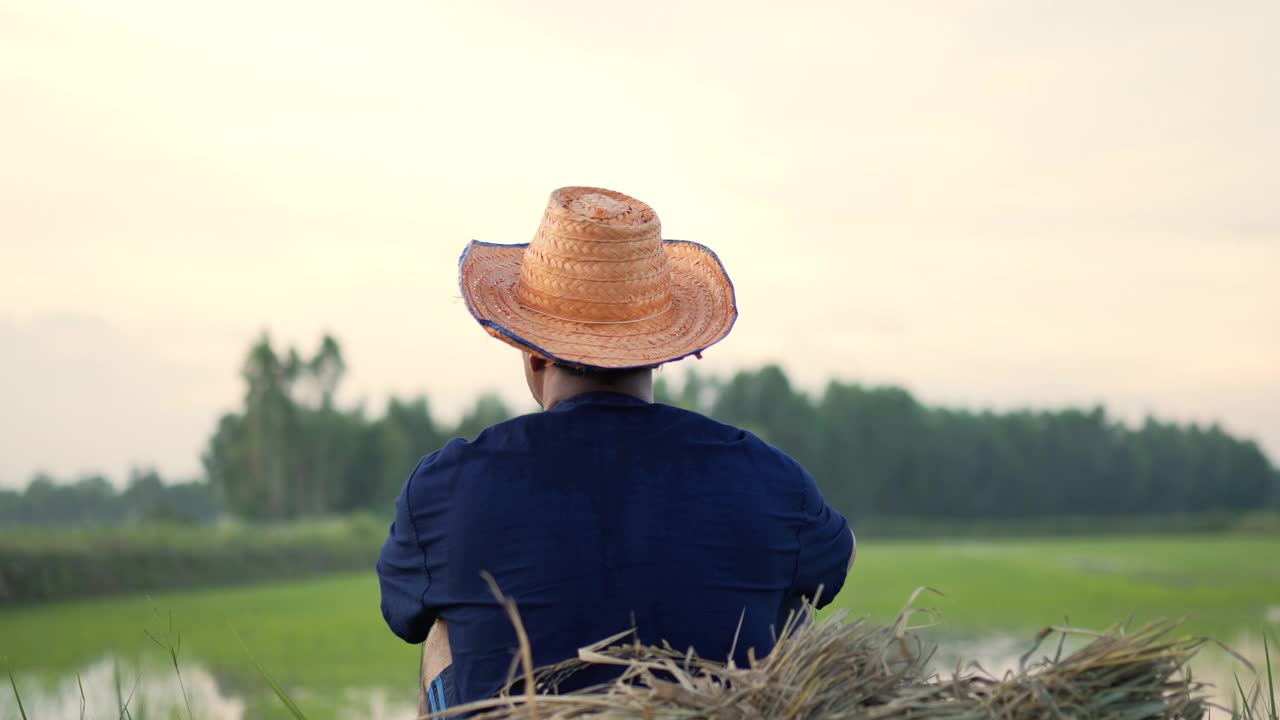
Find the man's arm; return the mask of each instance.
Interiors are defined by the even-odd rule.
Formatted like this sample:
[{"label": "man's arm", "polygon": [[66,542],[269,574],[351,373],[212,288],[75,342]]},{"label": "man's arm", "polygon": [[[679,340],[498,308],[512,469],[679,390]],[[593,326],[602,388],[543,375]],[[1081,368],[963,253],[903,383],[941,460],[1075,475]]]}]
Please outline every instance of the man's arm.
[{"label": "man's arm", "polygon": [[429,711],[428,699],[427,693],[431,683],[452,663],[451,647],[449,643],[447,622],[442,618],[436,620],[423,644],[423,653],[420,671],[420,702],[419,711],[420,715],[426,715]]},{"label": "man's arm", "polygon": [[839,593],[856,558],[856,540],[844,517],[826,503],[810,474],[800,467],[802,498],[798,538],[800,546],[796,574],[791,591],[807,598],[819,607],[825,606]]},{"label": "man's arm", "polygon": [[453,662],[448,627],[441,614],[452,601],[444,559],[448,556],[448,537],[451,518],[456,518],[453,490],[466,441],[455,439],[439,450],[421,459],[410,475],[397,501],[395,518],[378,560],[377,571],[381,588],[382,612],[390,629],[406,642],[423,645],[419,678],[425,701],[425,689]]},{"label": "man's arm", "polygon": [[411,502],[416,475],[422,466],[421,462],[410,476],[395,503],[396,513],[376,566],[381,592],[381,611],[390,629],[399,637],[409,643],[422,643],[435,619],[435,612],[427,609],[423,602],[431,583],[417,529],[414,523],[414,509]]}]

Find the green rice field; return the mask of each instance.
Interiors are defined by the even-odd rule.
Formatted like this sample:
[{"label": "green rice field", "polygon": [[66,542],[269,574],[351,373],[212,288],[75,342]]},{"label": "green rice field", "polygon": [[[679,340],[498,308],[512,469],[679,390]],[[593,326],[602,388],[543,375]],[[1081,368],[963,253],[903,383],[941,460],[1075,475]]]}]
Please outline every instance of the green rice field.
[{"label": "green rice field", "polygon": [[[0,610],[0,667],[13,672],[31,718],[80,718],[77,672],[86,695],[86,717],[119,717],[121,700],[133,692],[132,717],[166,717],[184,702],[168,657],[145,632],[178,647],[178,660],[195,718],[285,718],[240,642],[296,699],[310,718],[412,718],[415,703],[416,652],[387,632],[379,614],[377,583],[371,572],[313,580]],[[1186,616],[1186,632],[1211,635],[1257,658],[1264,633],[1280,638],[1280,537],[1197,536],[1088,539],[896,542],[862,541],[853,575],[834,605],[884,622],[893,619],[916,587],[930,586],[944,595],[922,595],[917,605],[939,609],[942,621],[932,631],[944,645],[997,665],[999,656],[1026,649],[1035,631],[1049,624],[1101,628],[1133,616],[1135,621]],[[1234,668],[1219,654],[1205,660],[1212,679],[1230,678]],[[0,720],[20,717],[11,695],[0,691]]]}]

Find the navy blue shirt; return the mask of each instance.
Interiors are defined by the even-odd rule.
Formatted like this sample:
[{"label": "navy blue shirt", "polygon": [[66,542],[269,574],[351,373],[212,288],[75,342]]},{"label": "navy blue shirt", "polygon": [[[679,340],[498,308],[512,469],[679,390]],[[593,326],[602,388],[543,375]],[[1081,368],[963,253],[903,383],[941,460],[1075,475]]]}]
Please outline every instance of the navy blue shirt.
[{"label": "navy blue shirt", "polygon": [[[539,667],[576,656],[578,648],[634,627],[641,643],[670,645],[712,659],[727,660],[741,620],[735,661],[745,665],[749,647],[761,658],[772,648],[774,634],[803,596],[828,601],[843,585],[854,541],[844,518],[825,503],[810,475],[793,459],[750,433],[677,408],[610,393],[588,393],[565,400],[546,412],[519,417],[484,430],[472,443],[457,439],[419,461],[396,503],[396,517],[377,564],[384,617],[392,631],[410,644],[423,642],[437,616],[447,620],[458,700],[467,702],[491,696],[506,682],[517,642],[513,627],[480,574],[486,571],[517,604]],[[559,687],[561,692],[610,679],[607,667],[573,676]]]}]

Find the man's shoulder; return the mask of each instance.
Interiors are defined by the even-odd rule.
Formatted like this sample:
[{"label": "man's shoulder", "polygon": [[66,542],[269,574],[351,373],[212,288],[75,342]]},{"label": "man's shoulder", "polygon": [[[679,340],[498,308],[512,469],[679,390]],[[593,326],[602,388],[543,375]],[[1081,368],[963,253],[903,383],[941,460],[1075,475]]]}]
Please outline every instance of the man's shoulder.
[{"label": "man's shoulder", "polygon": [[669,417],[685,424],[683,429],[691,431],[685,436],[693,442],[710,440],[714,442],[725,443],[739,448],[748,454],[754,462],[772,464],[774,469],[783,469],[800,473],[805,472],[800,463],[785,452],[750,430],[715,419],[697,412],[670,405],[660,405]]},{"label": "man's shoulder", "polygon": [[720,421],[698,412],[677,406],[654,402],[652,406],[656,412],[671,420],[679,422],[708,434],[746,442],[753,442],[759,440],[753,434],[746,430],[730,424]]},{"label": "man's shoulder", "polygon": [[746,449],[773,454],[786,455],[749,430],[711,417],[702,413],[677,406],[661,403],[653,403],[648,406],[654,424],[691,443],[710,442],[740,447]]},{"label": "man's shoulder", "polygon": [[546,413],[529,413],[516,416],[494,424],[482,430],[472,438],[456,436],[447,441],[442,447],[421,458],[413,473],[414,476],[444,471],[459,465],[484,459],[490,460],[507,457],[532,444],[533,437],[546,423]]},{"label": "man's shoulder", "polygon": [[536,425],[546,413],[534,412],[517,415],[484,428],[473,437],[455,436],[446,442],[437,452],[447,455],[462,455],[487,447],[508,443],[511,437],[519,434],[526,428]]}]

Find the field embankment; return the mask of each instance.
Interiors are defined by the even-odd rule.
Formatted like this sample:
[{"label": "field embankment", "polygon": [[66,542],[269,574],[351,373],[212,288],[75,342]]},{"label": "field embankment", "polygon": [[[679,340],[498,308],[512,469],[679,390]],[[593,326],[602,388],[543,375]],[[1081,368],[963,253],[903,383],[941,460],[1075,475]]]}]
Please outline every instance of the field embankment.
[{"label": "field embankment", "polygon": [[386,532],[386,524],[365,515],[347,518],[273,526],[227,525],[212,527],[141,526],[129,528],[0,533],[0,607],[33,604],[117,594],[153,592],[299,578],[372,568]]},{"label": "field embankment", "polygon": [[[371,569],[386,532],[387,520],[367,515],[270,525],[164,526],[36,531],[0,532],[0,607],[35,604],[121,594],[184,590],[308,577]],[[1280,537],[1280,513],[1263,512],[1245,515],[1234,513],[1160,514],[1137,516],[1065,517],[1034,520],[953,520],[873,517],[853,522],[861,541],[947,539],[1088,537],[1150,535],[1221,535]]]}]

